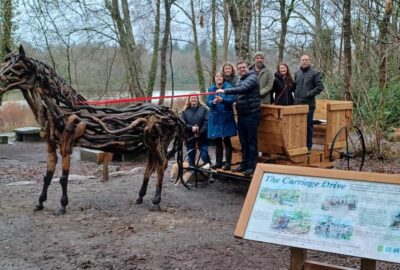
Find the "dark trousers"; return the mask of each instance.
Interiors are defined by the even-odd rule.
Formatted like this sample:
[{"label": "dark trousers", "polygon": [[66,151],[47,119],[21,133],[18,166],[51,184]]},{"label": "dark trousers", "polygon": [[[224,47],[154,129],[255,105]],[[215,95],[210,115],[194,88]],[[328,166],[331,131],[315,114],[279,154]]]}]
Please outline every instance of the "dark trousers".
[{"label": "dark trousers", "polygon": [[224,146],[225,148],[225,158],[226,164],[230,165],[231,164],[232,156],[232,146],[230,137],[225,137],[223,138],[217,138],[215,139],[216,155],[216,164],[214,165],[222,166],[223,152]]},{"label": "dark trousers", "polygon": [[313,142],[312,143],[313,135],[313,120],[314,114],[316,107],[314,106],[309,106],[309,111],[307,115],[307,146],[308,150],[311,150]]},{"label": "dark trousers", "polygon": [[260,116],[258,112],[253,114],[245,115],[239,115],[238,118],[238,124],[237,122],[240,143],[242,148],[242,164],[241,164],[244,169],[254,169],[256,166],[258,154],[257,139],[257,133]]},{"label": "dark trousers", "polygon": [[[196,161],[197,163],[196,156],[196,152],[198,151],[193,150],[192,152],[191,150],[196,148],[196,145],[194,144],[187,144],[186,147],[187,147],[188,157],[188,161],[190,166],[195,166]],[[208,144],[198,145],[198,149],[201,160],[205,163],[210,163],[210,158],[208,152]]]}]

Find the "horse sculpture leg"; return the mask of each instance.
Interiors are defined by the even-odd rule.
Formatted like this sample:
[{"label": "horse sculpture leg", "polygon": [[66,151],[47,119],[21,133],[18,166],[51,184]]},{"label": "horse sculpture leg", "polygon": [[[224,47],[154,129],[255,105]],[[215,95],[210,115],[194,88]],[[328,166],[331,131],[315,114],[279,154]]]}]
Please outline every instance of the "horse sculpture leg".
[{"label": "horse sculpture leg", "polygon": [[159,203],[160,205],[161,200],[161,196],[162,188],[163,183],[164,173],[168,165],[168,160],[165,158],[164,160],[160,160],[160,161],[157,165],[157,179],[156,190],[155,195],[152,201],[153,205],[151,210],[158,211],[161,209]]},{"label": "horse sculpture leg", "polygon": [[47,166],[47,171],[43,179],[43,186],[42,191],[39,197],[39,201],[37,205],[35,206],[34,211],[39,211],[43,209],[44,208],[43,204],[47,199],[47,192],[54,174],[57,162],[57,160],[56,145],[52,143],[48,143],[47,146],[48,151]]},{"label": "horse sculpture leg", "polygon": [[153,153],[154,155],[157,173],[157,179],[156,190],[155,195],[152,201],[153,205],[152,210],[158,211],[161,209],[160,206],[162,187],[163,183],[164,173],[168,165],[168,160],[164,151],[162,147],[162,145],[160,145]]},{"label": "horse sculpture leg", "polygon": [[70,167],[70,154],[68,153],[66,154],[62,154],[62,175],[60,178],[60,183],[62,188],[62,192],[61,201],[60,199],[61,206],[57,212],[56,214],[58,215],[62,215],[66,213],[66,207],[68,204],[68,197],[67,192],[68,178]]},{"label": "horse sculpture leg", "polygon": [[146,167],[144,174],[143,182],[141,188],[139,192],[139,197],[136,199],[135,204],[142,204],[143,200],[143,198],[146,194],[147,192],[147,188],[149,181],[149,179],[152,173],[154,166],[154,159],[152,154],[150,152],[149,155],[147,162]]}]

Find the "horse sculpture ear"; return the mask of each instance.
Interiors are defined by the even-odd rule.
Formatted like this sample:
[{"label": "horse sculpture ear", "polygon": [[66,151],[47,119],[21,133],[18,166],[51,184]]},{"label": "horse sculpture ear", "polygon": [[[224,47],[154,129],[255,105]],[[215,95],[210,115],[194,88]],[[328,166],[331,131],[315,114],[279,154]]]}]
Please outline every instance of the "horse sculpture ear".
[{"label": "horse sculpture ear", "polygon": [[19,50],[20,57],[21,56],[25,56],[25,53],[24,49],[22,45],[20,45]]}]

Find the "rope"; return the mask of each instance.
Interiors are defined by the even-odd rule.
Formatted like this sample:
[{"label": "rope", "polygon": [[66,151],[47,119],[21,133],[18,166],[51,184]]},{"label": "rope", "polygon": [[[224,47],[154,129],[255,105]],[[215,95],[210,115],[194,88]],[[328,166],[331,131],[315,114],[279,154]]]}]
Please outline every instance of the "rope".
[{"label": "rope", "polygon": [[147,101],[155,99],[160,99],[177,98],[181,98],[195,96],[200,96],[213,95],[217,93],[215,92],[206,92],[208,93],[189,94],[164,96],[146,97],[127,98],[119,99],[114,99],[102,100],[92,101],[78,102],[78,104],[87,105],[101,105],[110,104],[123,103],[136,102]]}]

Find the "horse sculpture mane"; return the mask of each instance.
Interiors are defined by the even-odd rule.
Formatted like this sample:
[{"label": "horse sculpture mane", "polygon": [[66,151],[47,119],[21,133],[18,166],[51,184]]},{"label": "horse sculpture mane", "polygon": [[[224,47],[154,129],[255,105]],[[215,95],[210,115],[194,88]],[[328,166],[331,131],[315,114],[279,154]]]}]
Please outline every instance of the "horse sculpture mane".
[{"label": "horse sculpture mane", "polygon": [[[152,171],[157,171],[157,186],[153,204],[154,208],[159,209],[164,172],[168,163],[168,159],[177,153],[178,164],[182,164],[182,148],[184,129],[184,124],[176,114],[167,107],[157,106],[150,103],[137,104],[123,109],[117,109],[102,107],[94,107],[87,104],[86,99],[75,91],[70,84],[61,77],[48,65],[25,55],[24,48],[20,46],[19,52],[9,52],[4,61],[0,70],[0,96],[6,92],[15,89],[21,90],[42,129],[46,135],[48,154],[47,170],[44,180],[42,192],[35,210],[43,210],[43,203],[47,198],[47,190],[51,182],[56,167],[57,159],[56,149],[59,149],[62,160],[62,174],[60,181],[62,188],[61,207],[57,214],[64,214],[68,205],[67,186],[70,167],[70,157],[74,146],[79,146],[111,152],[131,151],[143,145],[149,149],[149,153],[142,186],[136,204],[142,203]],[[173,140],[173,148],[168,152],[168,147]]]}]

